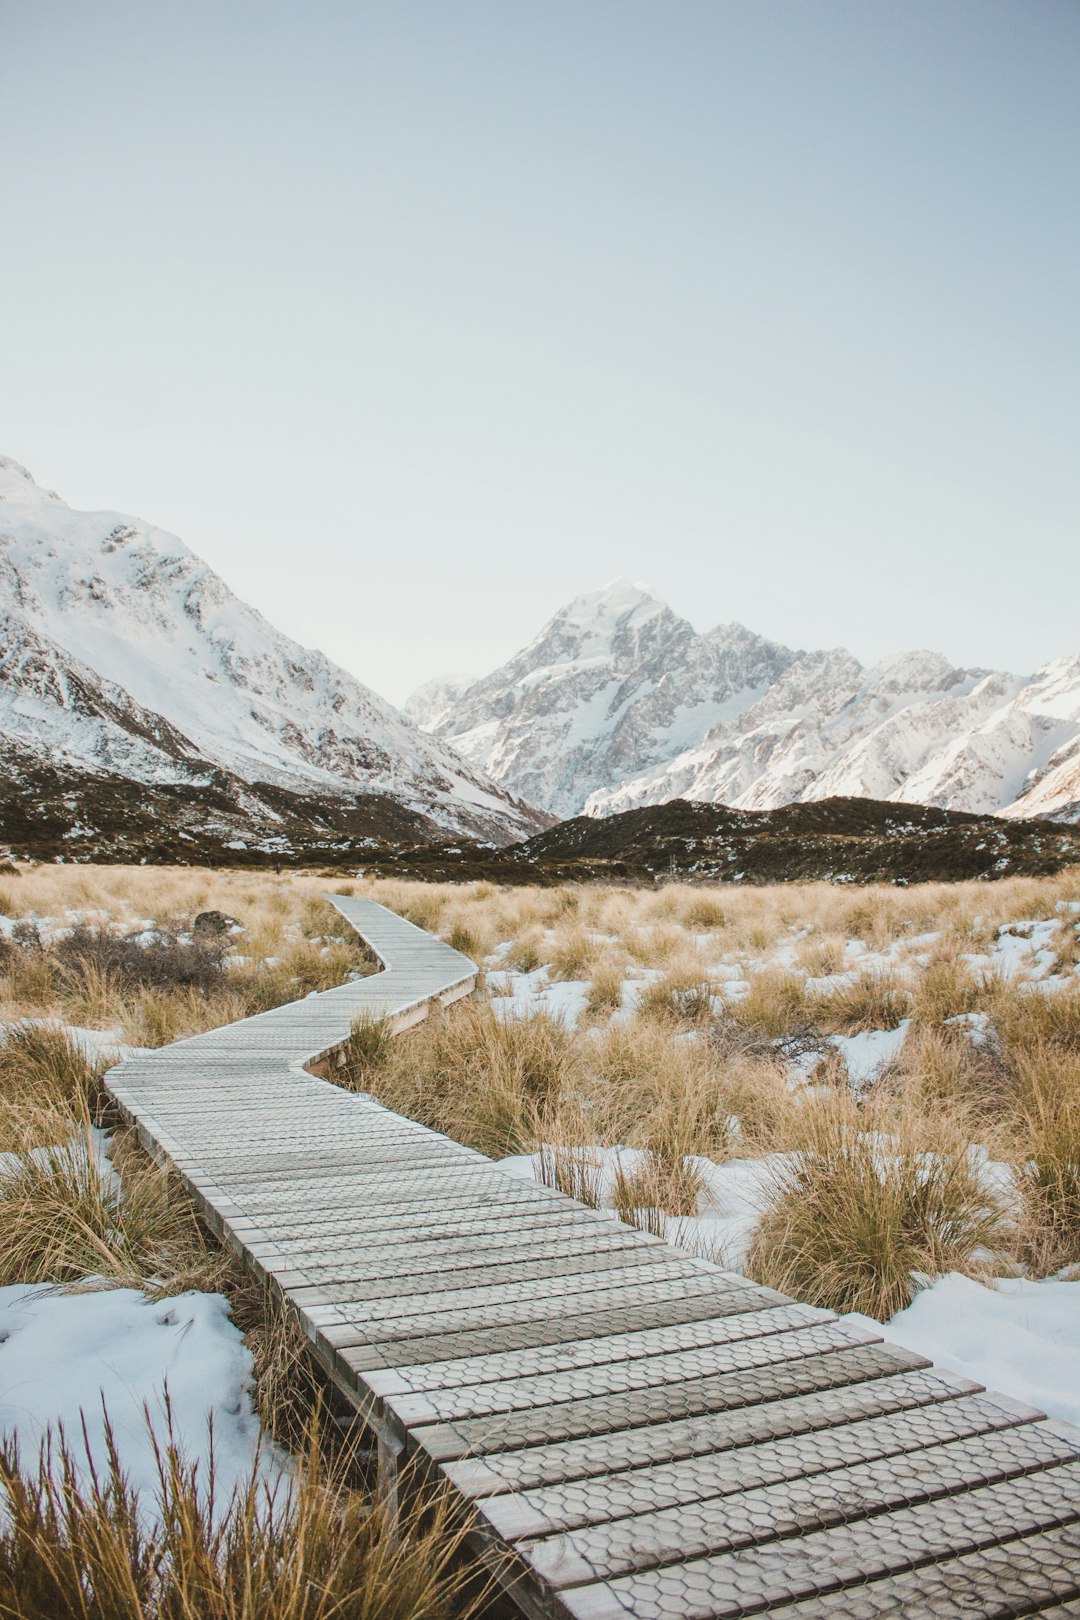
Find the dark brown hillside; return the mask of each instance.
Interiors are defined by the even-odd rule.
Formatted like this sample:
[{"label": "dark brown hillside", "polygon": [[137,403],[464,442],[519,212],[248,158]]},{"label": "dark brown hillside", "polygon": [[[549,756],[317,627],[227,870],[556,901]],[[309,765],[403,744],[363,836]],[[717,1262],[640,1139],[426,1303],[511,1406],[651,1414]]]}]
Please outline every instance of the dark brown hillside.
[{"label": "dark brown hillside", "polygon": [[536,868],[588,869],[589,875],[677,877],[759,883],[819,879],[844,882],[935,881],[1047,873],[1080,861],[1080,829],[1049,822],[1021,821],[856,798],[836,798],[755,812],[680,800],[604,818],[579,817],[562,823],[505,853]]}]

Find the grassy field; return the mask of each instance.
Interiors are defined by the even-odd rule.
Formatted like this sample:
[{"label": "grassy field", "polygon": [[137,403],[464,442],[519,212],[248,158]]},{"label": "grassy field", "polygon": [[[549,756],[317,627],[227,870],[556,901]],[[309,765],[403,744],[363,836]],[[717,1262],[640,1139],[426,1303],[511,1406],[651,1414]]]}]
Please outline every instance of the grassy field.
[{"label": "grassy field", "polygon": [[[324,893],[343,889],[377,898],[474,957],[486,969],[481,994],[395,1040],[378,1024],[356,1026],[339,1080],[530,1175],[806,1301],[887,1320],[938,1275],[1075,1277],[1080,1257],[1080,873],[959,885],[605,888],[427,884],[163,869],[37,865],[0,876],[0,1135],[1,1282],[134,1287],[160,1298],[191,1288],[227,1293],[251,1351],[263,1424],[300,1459],[298,1488],[265,1530],[251,1501],[238,1503],[227,1543],[191,1504],[192,1484],[167,1448],[162,1476],[192,1543],[136,1548],[138,1567],[201,1569],[208,1596],[198,1612],[226,1617],[447,1615],[467,1612],[446,1506],[425,1504],[402,1538],[388,1535],[359,1464],[311,1432],[323,1391],[298,1330],[208,1238],[168,1177],[117,1131],[102,1154],[102,1073],[117,1045],[155,1046],[372,970]],[[0,1610],[30,1617],[59,1612],[73,1546],[98,1548],[102,1591],[113,1577],[129,1509],[116,1481],[105,1496],[50,1498],[55,1470],[37,1471],[0,1539]],[[304,1548],[293,1588],[238,1587],[209,1570],[269,1566],[286,1541]],[[157,1591],[95,1609],[107,1617],[189,1612]],[[44,1548],[35,1599],[10,1608],[30,1546]],[[351,1607],[303,1606],[318,1583],[332,1595],[351,1582]],[[19,1468],[9,1451],[0,1457],[0,1482],[11,1494]],[[353,1545],[362,1525],[365,1576]]]}]

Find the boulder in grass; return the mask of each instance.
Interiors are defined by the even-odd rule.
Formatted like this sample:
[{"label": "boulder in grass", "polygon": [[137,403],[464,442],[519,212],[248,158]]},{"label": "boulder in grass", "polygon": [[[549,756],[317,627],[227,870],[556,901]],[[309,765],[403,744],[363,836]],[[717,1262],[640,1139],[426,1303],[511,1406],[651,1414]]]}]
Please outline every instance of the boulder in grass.
[{"label": "boulder in grass", "polygon": [[208,910],[198,914],[194,919],[193,930],[195,938],[204,940],[218,938],[231,934],[243,932],[243,926],[238,920],[219,910]]}]

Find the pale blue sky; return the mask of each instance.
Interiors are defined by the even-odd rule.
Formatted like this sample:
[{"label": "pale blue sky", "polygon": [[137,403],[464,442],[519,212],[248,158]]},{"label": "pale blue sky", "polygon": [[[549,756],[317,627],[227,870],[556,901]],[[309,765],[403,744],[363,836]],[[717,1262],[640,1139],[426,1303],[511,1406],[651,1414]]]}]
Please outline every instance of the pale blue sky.
[{"label": "pale blue sky", "polygon": [[797,646],[845,644],[866,660],[909,646],[935,646],[959,661],[1024,668],[1080,646],[1080,195],[1080,6],[1073,0],[137,0],[0,0],[0,446],[76,505],[120,507],[174,529],[281,627],[332,654],[394,700],[445,668],[483,672],[522,644],[563,600],[618,573],[645,579],[701,628],[732,617]]}]

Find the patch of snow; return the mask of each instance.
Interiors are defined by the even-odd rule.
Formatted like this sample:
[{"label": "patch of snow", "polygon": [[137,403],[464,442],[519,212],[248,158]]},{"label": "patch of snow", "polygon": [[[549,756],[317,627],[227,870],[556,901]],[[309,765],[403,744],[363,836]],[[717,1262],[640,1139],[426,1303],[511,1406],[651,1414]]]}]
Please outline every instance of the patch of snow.
[{"label": "patch of snow", "polygon": [[989,954],[969,953],[962,958],[971,971],[984,982],[996,977],[1010,983],[1049,972],[1056,965],[1057,953],[1052,944],[1059,926],[1055,919],[1039,921],[1025,921],[1001,924]]},{"label": "patch of snow", "polygon": [[223,1510],[232,1491],[249,1477],[257,1457],[265,1481],[272,1484],[287,1466],[283,1455],[261,1438],[250,1395],[251,1358],[222,1295],[190,1292],[156,1303],[137,1290],[120,1289],[68,1294],[37,1285],[0,1287],[0,1431],[17,1439],[24,1464],[32,1464],[46,1430],[62,1427],[77,1457],[83,1456],[82,1426],[85,1422],[92,1457],[100,1468],[105,1458],[104,1411],[108,1412],[125,1472],[142,1497],[144,1510],[151,1512],[158,1480],[147,1419],[160,1444],[167,1439],[166,1388],[175,1437],[206,1478],[211,1420],[219,1507]]},{"label": "patch of snow", "polygon": [[855,1313],[843,1319],[884,1334],[887,1339],[933,1359],[938,1364],[1055,1417],[1080,1426],[1080,1281],[1001,1279],[988,1287],[952,1272],[918,1293],[910,1306],[883,1326]]},{"label": "patch of snow", "polygon": [[828,1042],[843,1056],[852,1086],[859,1090],[876,1078],[886,1066],[898,1057],[905,1041],[911,1021],[905,1018],[896,1029],[864,1031],[851,1036],[832,1035]]},{"label": "patch of snow", "polygon": [[575,1028],[587,1005],[590,982],[581,980],[553,981],[549,979],[547,966],[543,966],[528,973],[521,973],[505,970],[496,970],[487,975],[487,983],[494,993],[491,1004],[497,1016],[505,1020],[530,1017],[542,1012],[558,1020],[570,1029]]}]

